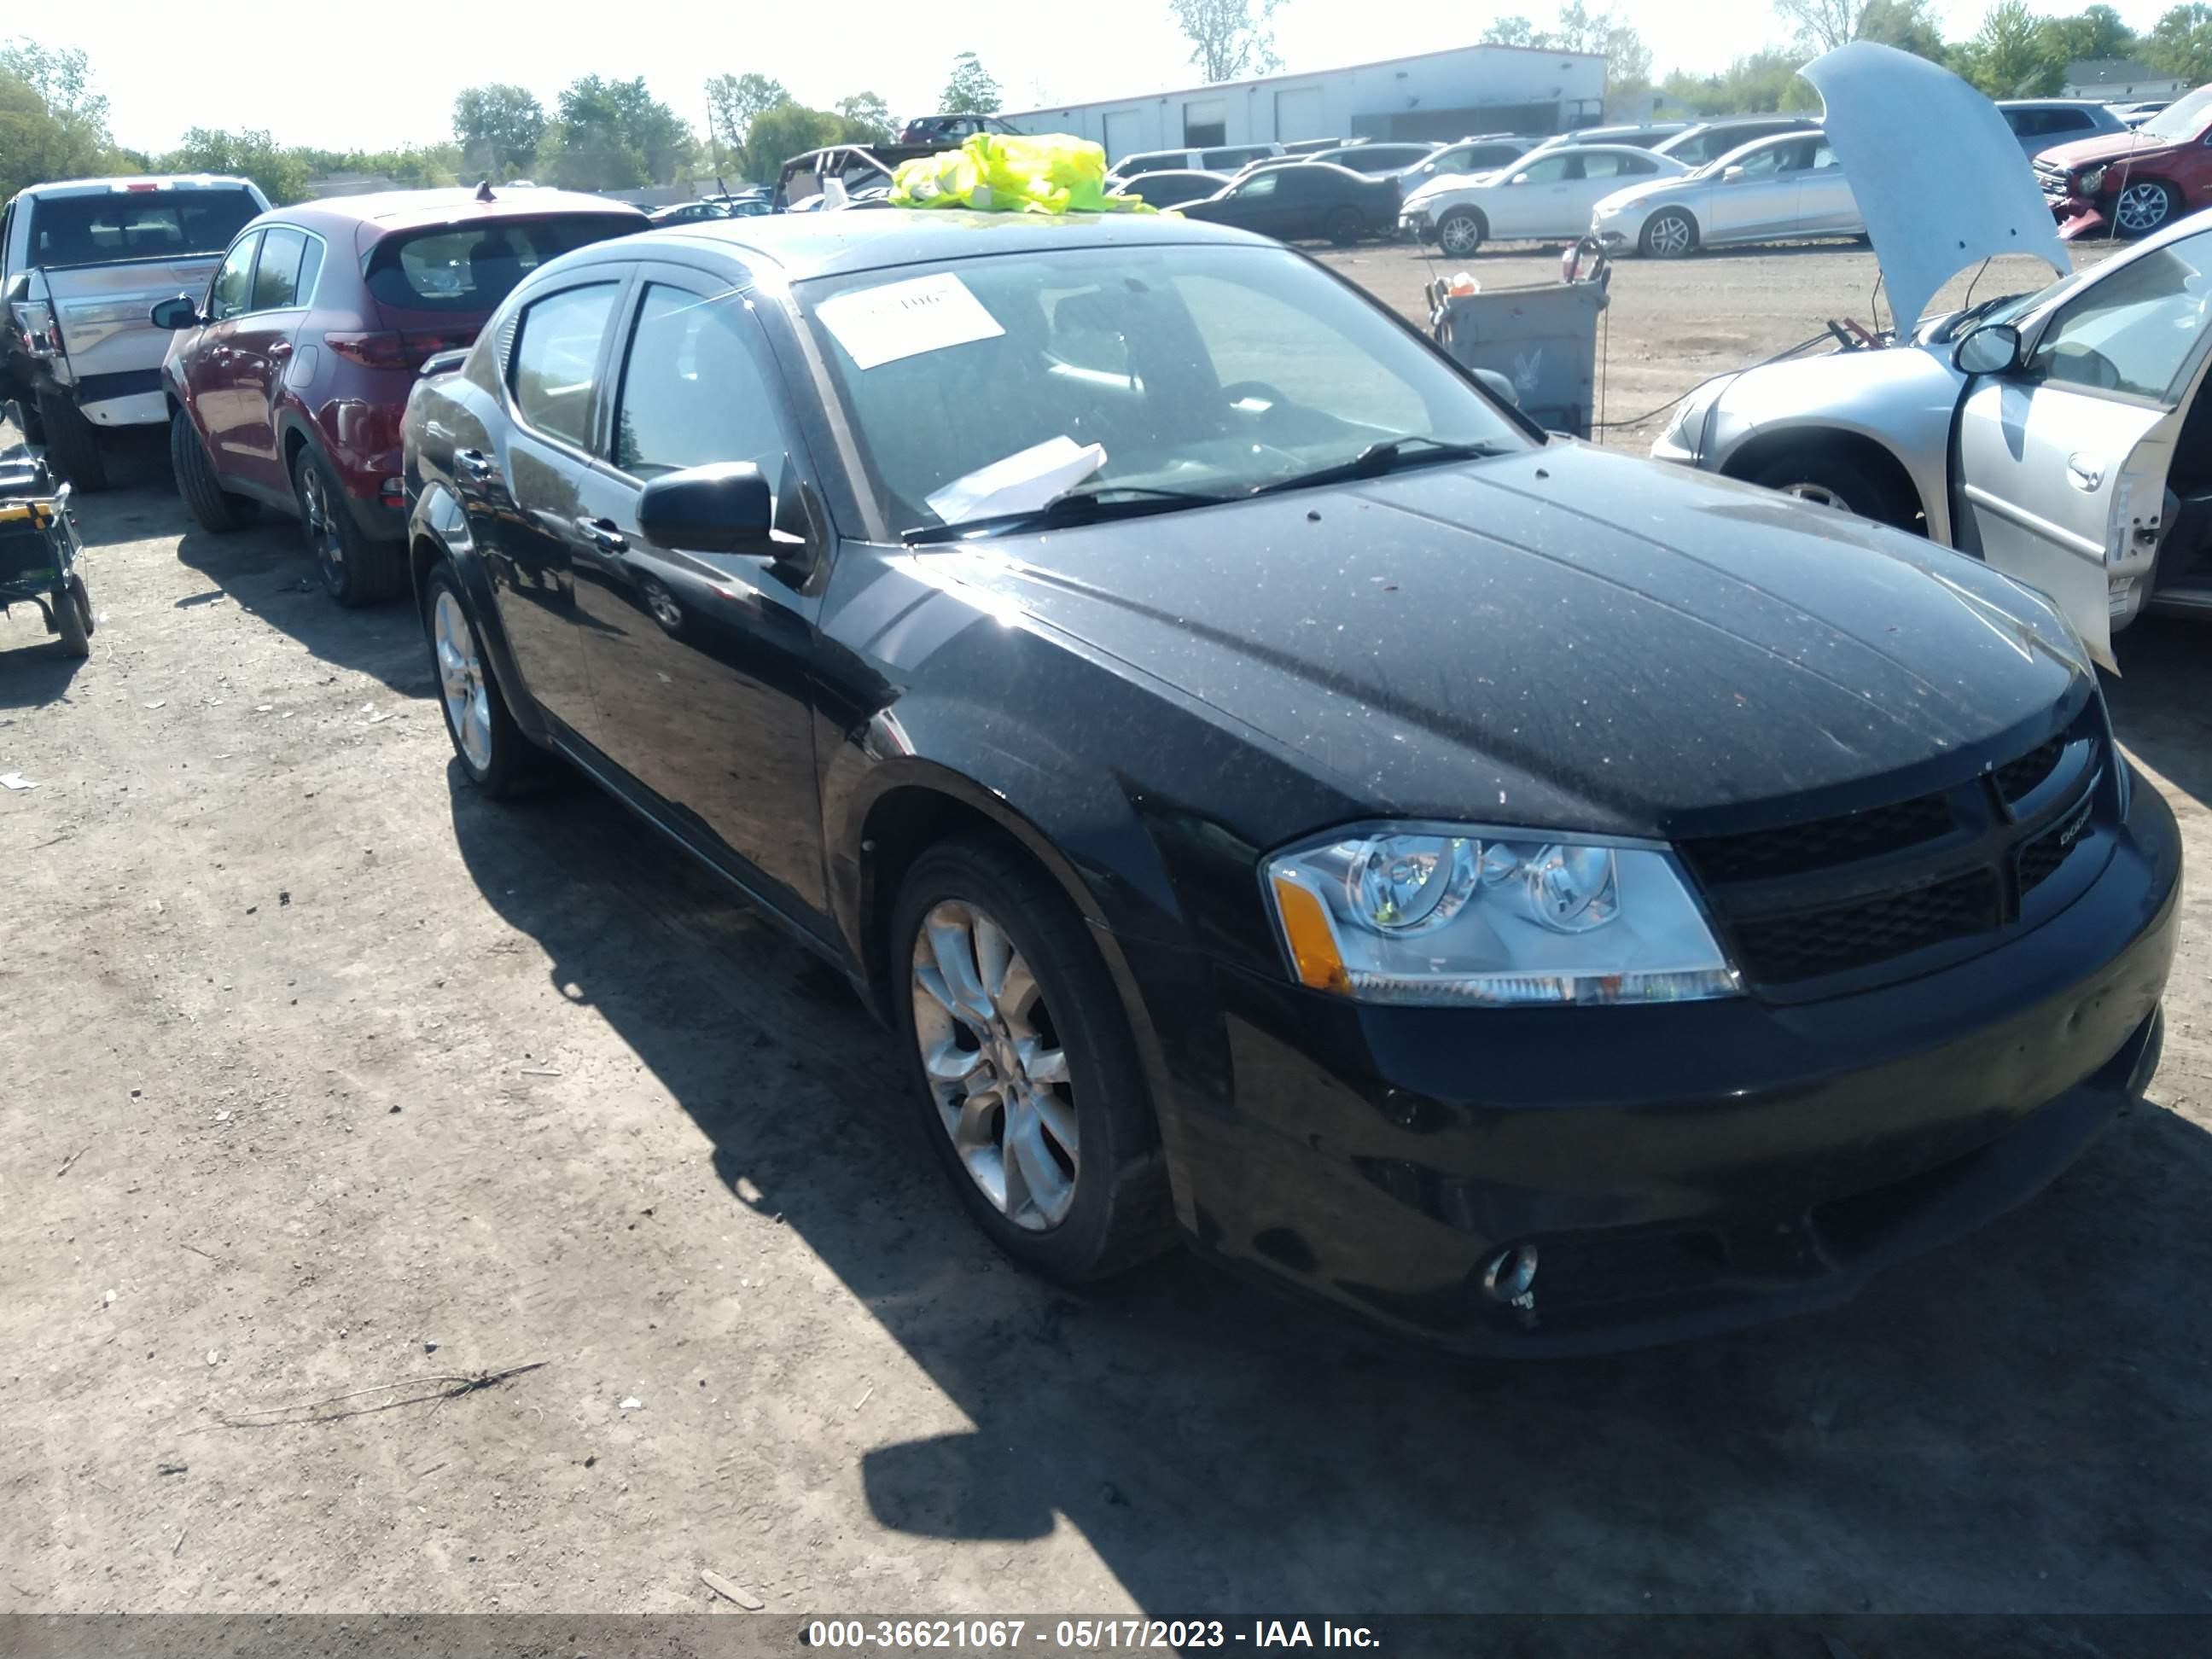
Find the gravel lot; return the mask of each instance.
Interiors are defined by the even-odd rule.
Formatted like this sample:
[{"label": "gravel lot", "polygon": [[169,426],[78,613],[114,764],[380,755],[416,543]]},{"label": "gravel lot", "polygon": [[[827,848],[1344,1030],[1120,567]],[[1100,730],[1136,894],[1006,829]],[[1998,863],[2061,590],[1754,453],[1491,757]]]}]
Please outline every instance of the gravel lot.
[{"label": "gravel lot", "polygon": [[[1010,1272],[971,1230],[891,1111],[896,1055],[838,982],[581,786],[518,811],[484,805],[459,787],[407,607],[345,615],[314,592],[289,524],[220,539],[189,529],[152,443],[131,455],[124,488],[81,503],[99,629],[88,662],[62,659],[28,610],[0,624],[0,768],[38,784],[0,797],[0,1001],[9,1029],[0,1070],[0,1611],[708,1611],[711,1568],[781,1612],[2212,1610],[2212,1348],[2202,1315],[2212,1267],[2212,884],[2195,876],[2154,1097],[2032,1208],[1828,1315],[1704,1344],[1602,1361],[1469,1367],[1371,1341],[1178,1259],[1080,1297]],[[1832,249],[1723,256],[1617,272],[1607,400],[1616,416],[1660,404],[1703,377],[1868,309],[1871,257]],[[2197,872],[2212,869],[2212,744],[2199,629],[2154,621],[2124,637],[2113,692],[2122,737],[2182,816]],[[535,1363],[542,1368],[440,1403],[364,1393],[337,1419],[268,1427],[247,1413],[421,1378]],[[1401,249],[1329,256],[1393,302],[1416,308],[1427,264]],[[1548,254],[1474,261],[1486,283],[1543,278]]]}]

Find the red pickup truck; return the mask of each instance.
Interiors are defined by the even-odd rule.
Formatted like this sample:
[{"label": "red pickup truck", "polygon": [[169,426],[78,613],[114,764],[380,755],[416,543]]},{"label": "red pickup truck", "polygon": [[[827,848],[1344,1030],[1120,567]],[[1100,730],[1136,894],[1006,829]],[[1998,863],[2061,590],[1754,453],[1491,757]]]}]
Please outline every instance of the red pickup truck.
[{"label": "red pickup truck", "polygon": [[2129,238],[2148,234],[2191,212],[2212,204],[2212,84],[2179,99],[2133,131],[2100,136],[2045,149],[2033,161],[2034,172],[2067,240],[2114,232]]}]

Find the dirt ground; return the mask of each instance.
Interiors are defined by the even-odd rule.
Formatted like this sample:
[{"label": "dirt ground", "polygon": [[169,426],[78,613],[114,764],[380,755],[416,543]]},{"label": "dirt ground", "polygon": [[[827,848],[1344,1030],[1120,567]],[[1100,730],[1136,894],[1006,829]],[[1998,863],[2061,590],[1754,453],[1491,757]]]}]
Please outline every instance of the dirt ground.
[{"label": "dirt ground", "polygon": [[[88,662],[64,660],[25,609],[0,625],[0,766],[37,787],[0,794],[0,1612],[708,1611],[711,1568],[779,1612],[2212,1610],[2212,1348],[2203,1314],[2212,1273],[2212,884],[2195,874],[2154,1097],[2033,1207],[1823,1316],[1702,1344],[1593,1362],[1468,1366],[1375,1341],[1177,1259],[1093,1295],[1063,1294],[1007,1269],[971,1229],[893,1112],[897,1056],[838,982],[584,787],[516,810],[484,805],[459,786],[408,608],[342,614],[315,592],[289,524],[219,539],[190,530],[152,444],[128,456],[124,487],[81,503],[99,629]],[[1616,278],[1607,401],[1629,414],[1845,313],[1867,316],[1868,255],[1816,250],[1623,267]],[[2182,816],[2197,872],[2212,868],[2212,722],[2203,696],[2203,630],[2154,620],[2124,637],[2112,695],[2122,738]],[[1395,303],[1414,304],[1426,264],[1401,250],[1333,256]],[[410,1402],[398,1382],[538,1365],[460,1398]],[[343,1395],[355,1415],[266,1427],[268,1407]],[[1477,260],[1485,282],[1537,279],[1548,255]]]}]

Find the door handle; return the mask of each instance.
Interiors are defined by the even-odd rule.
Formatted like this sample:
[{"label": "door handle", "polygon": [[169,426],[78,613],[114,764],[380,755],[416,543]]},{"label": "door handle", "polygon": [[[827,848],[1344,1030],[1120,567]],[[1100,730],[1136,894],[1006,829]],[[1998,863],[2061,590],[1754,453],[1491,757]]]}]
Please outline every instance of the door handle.
[{"label": "door handle", "polygon": [[2094,492],[2101,484],[2104,478],[2104,469],[2101,461],[2076,452],[2067,458],[2066,468],[2069,482],[2078,489],[2087,492]]},{"label": "door handle", "polygon": [[595,549],[604,553],[620,554],[627,550],[627,540],[613,523],[605,518],[580,517],[573,520],[575,530]]},{"label": "door handle", "polygon": [[493,464],[482,452],[472,449],[463,449],[453,452],[452,459],[457,471],[471,477],[480,478],[490,476],[495,471]]}]

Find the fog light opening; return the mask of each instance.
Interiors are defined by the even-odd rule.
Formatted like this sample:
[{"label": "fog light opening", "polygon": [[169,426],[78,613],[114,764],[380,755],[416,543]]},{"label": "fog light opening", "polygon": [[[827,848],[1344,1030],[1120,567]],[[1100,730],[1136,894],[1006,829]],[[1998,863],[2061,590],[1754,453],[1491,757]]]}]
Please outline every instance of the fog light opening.
[{"label": "fog light opening", "polygon": [[1492,1258],[1484,1269],[1481,1283],[1485,1293],[1496,1302],[1525,1310],[1534,1308],[1533,1288],[1539,1263],[1538,1249],[1534,1244],[1525,1243],[1506,1247]]}]

